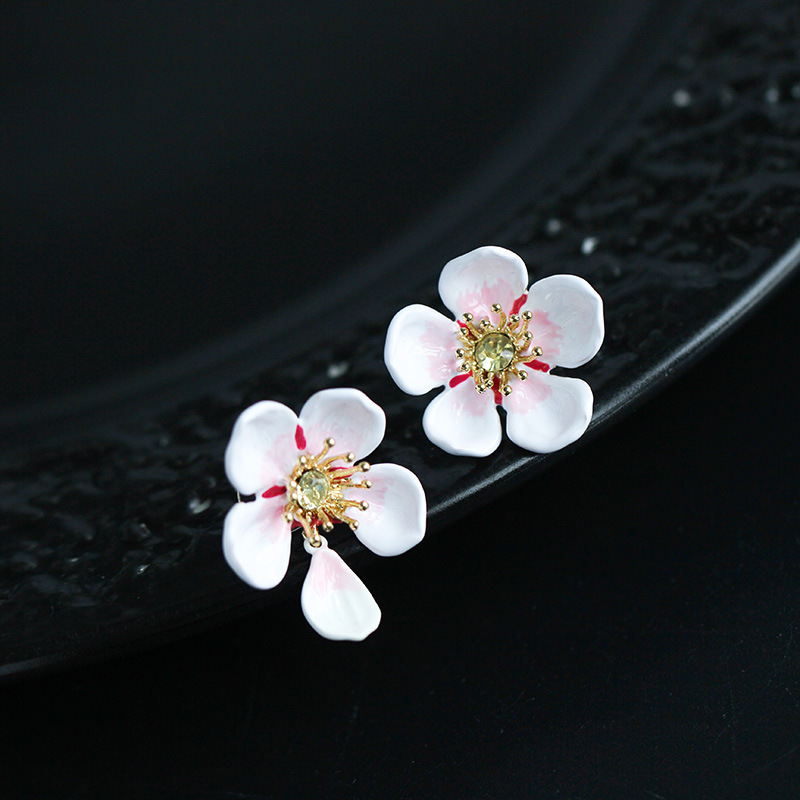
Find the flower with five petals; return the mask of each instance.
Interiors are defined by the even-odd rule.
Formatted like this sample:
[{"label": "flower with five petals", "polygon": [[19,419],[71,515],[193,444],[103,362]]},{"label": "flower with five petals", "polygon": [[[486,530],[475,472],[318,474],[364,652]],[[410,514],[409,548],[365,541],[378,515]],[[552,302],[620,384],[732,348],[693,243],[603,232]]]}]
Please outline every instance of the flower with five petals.
[{"label": "flower with five petals", "polygon": [[246,409],[237,419],[225,455],[226,475],[239,494],[256,496],[252,502],[237,502],[226,515],[223,532],[223,553],[236,575],[255,588],[268,589],[278,585],[288,570],[293,529],[301,530],[306,551],[313,557],[301,593],[302,610],[313,629],[329,639],[362,640],[378,626],[381,612],[369,590],[328,544],[318,529],[329,533],[336,523],[346,523],[365,546],[380,556],[399,555],[422,541],[426,525],[426,501],[423,488],[413,472],[393,463],[370,465],[362,460],[382,442],[386,426],[384,411],[360,391],[348,388],[322,390],[308,399],[299,415],[276,401],[262,401]]},{"label": "flower with five petals", "polygon": [[430,441],[454,455],[486,456],[495,451],[503,438],[497,406],[505,408],[507,436],[521,448],[544,454],[568,446],[584,433],[592,416],[593,396],[589,385],[580,379],[551,375],[552,367],[576,368],[586,363],[597,353],[605,336],[601,296],[583,279],[574,275],[553,275],[537,281],[528,289],[528,272],[520,256],[500,247],[481,247],[447,263],[439,278],[439,292],[443,302],[457,318],[453,321],[425,305],[410,305],[397,313],[388,328],[384,357],[389,372],[400,388],[411,395],[422,395],[443,384],[446,390],[432,399],[423,415],[423,428]]}]

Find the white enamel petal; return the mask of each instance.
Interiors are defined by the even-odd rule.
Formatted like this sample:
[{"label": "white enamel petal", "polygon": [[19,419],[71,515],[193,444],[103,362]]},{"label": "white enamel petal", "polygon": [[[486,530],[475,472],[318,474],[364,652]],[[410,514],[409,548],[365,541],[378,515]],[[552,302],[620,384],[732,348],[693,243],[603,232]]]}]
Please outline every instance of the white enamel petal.
[{"label": "white enamel petal", "polygon": [[337,453],[354,452],[357,459],[367,456],[378,446],[384,437],[386,420],[383,410],[362,392],[351,388],[335,388],[318,392],[310,397],[302,409],[299,416],[309,452],[315,453],[321,451],[325,439],[332,437],[337,441],[333,450]]},{"label": "white enamel petal", "polygon": [[560,449],[572,443],[583,435],[591,419],[593,407],[593,394],[588,384],[580,379],[555,376],[548,373],[532,372],[524,383],[515,380],[512,394],[503,400],[507,413],[506,430],[509,438],[520,447],[538,453],[549,453]]},{"label": "white enamel petal", "polygon": [[444,385],[457,371],[458,363],[454,354],[458,344],[455,335],[458,329],[456,323],[429,307],[417,304],[406,307],[397,313],[388,328],[384,353],[385,363],[393,379],[404,392],[414,395],[421,395],[438,386]]},{"label": "white enamel petal", "polygon": [[273,485],[280,484],[291,469],[297,456],[295,437],[298,418],[290,408],[273,401],[262,401],[251,406],[241,413],[234,426],[230,441],[225,452],[225,469],[229,480],[236,490],[245,495],[254,494]]},{"label": "white enamel petal", "polygon": [[366,586],[334,551],[330,550],[323,538],[323,543],[319,548],[305,547],[312,555],[310,567],[301,591],[301,606],[306,619],[315,631],[327,639],[361,641],[378,627],[381,617],[380,609]]},{"label": "white enamel petal", "polygon": [[371,489],[354,489],[347,492],[348,499],[366,500],[370,506],[365,511],[353,510],[353,515],[360,524],[354,534],[368,548],[379,556],[395,556],[405,552],[420,542],[425,535],[427,506],[424,490],[418,478],[410,470],[395,464],[373,464],[367,476],[372,484]]},{"label": "white enamel petal", "polygon": [[444,303],[458,319],[464,312],[471,312],[477,319],[487,315],[494,319],[490,309],[493,303],[500,303],[508,314],[515,301],[526,293],[528,278],[526,266],[518,255],[501,247],[488,246],[479,248],[448,262],[441,273],[439,281],[439,293]]},{"label": "white enamel petal", "polygon": [[453,388],[449,387],[430,402],[423,415],[423,428],[430,441],[452,455],[487,456],[496,450],[502,440],[502,429],[492,392],[488,391],[483,394],[477,394],[473,380],[468,379]]},{"label": "white enamel petal", "polygon": [[583,365],[596,355],[603,341],[604,333],[603,302],[600,296],[586,280],[574,275],[561,274],[548,277],[533,284],[521,310],[529,310],[534,314],[528,328],[534,335],[533,343],[543,349],[541,360],[552,366],[556,365],[571,368]]},{"label": "white enamel petal", "polygon": [[258,589],[268,589],[278,585],[285,575],[289,564],[291,541],[290,525],[283,519],[282,513],[286,500],[284,496],[266,499],[258,498],[252,502],[235,504],[226,515],[223,531],[223,553],[229,565],[243,581]]}]

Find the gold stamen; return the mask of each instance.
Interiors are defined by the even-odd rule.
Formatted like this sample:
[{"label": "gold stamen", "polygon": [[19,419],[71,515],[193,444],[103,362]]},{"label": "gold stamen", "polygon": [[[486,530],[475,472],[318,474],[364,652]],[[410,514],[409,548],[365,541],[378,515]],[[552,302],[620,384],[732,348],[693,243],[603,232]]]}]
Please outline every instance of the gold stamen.
[{"label": "gold stamen", "polygon": [[[362,511],[370,507],[366,501],[347,499],[342,493],[348,489],[372,487],[371,481],[353,482],[354,474],[367,472],[371,466],[366,460],[354,465],[356,455],[351,452],[329,456],[329,452],[336,442],[332,437],[325,439],[323,449],[316,455],[305,453],[300,455],[294,468],[285,480],[290,493],[283,511],[283,519],[290,524],[295,521],[300,525],[304,539],[316,548],[322,544],[318,530],[319,526],[328,534],[337,522],[346,522],[354,531],[358,526],[358,521],[344,512],[350,508]],[[337,467],[334,462],[343,462],[345,467]]]},{"label": "gold stamen", "polygon": [[532,347],[533,333],[528,330],[528,325],[534,314],[528,310],[518,313],[506,315],[500,303],[491,303],[490,308],[492,313],[497,315],[497,323],[493,324],[489,317],[483,317],[476,325],[472,313],[466,312],[462,315],[463,323],[458,333],[459,345],[454,351],[459,360],[458,369],[463,373],[471,373],[478,393],[484,393],[490,389],[495,389],[505,396],[509,395],[514,388],[508,384],[511,377],[524,381],[529,375],[517,366],[532,360],[543,354],[540,347]]}]

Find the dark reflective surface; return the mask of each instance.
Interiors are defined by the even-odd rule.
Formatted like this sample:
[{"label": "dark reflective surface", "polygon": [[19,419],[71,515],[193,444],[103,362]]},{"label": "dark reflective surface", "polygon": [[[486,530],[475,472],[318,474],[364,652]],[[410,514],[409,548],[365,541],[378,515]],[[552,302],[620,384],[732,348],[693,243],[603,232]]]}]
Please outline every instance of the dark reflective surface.
[{"label": "dark reflective surface", "polygon": [[[799,383],[787,379],[783,340],[797,334],[798,282],[661,396],[569,459],[466,519],[447,525],[401,559],[374,560],[359,570],[384,609],[383,624],[371,638],[359,645],[324,642],[305,625],[296,596],[226,627],[127,659],[1,688],[0,713],[9,735],[1,757],[4,798],[333,798],[583,798],[590,800],[649,798],[791,798],[800,793],[800,681],[797,476],[800,472]],[[757,370],[742,354],[760,348]]]},{"label": "dark reflective surface", "polygon": [[[221,520],[234,497],[222,475],[222,454],[234,417],[248,404],[269,396],[298,408],[308,394],[330,385],[352,385],[365,390],[388,411],[390,435],[374,457],[412,466],[426,487],[431,507],[431,539],[451,519],[512,488],[555,459],[527,456],[507,442],[488,460],[457,459],[433,448],[421,434],[420,419],[427,398],[404,397],[390,382],[381,361],[384,330],[393,313],[406,302],[436,303],[435,280],[445,259],[487,241],[512,247],[525,257],[533,277],[560,271],[585,275],[605,296],[608,334],[601,355],[580,372],[596,389],[596,432],[675,375],[796,266],[800,225],[797,142],[800,131],[800,86],[794,6],[776,1],[765,14],[763,4],[744,1],[683,20],[666,8],[643,24],[626,54],[557,140],[547,148],[526,129],[520,140],[527,159],[497,197],[483,197],[474,213],[452,214],[451,226],[373,259],[377,269],[342,274],[337,302],[347,300],[352,313],[333,335],[304,343],[303,356],[287,361],[269,345],[276,330],[330,304],[312,296],[304,308],[282,309],[240,341],[181,373],[166,373],[151,383],[131,379],[118,395],[100,395],[50,424],[32,414],[3,418],[1,506],[3,510],[0,558],[0,627],[4,673],[86,659],[184,631],[223,612],[296,594],[307,556],[298,547],[287,579],[278,591],[257,594],[236,580],[219,555]],[[365,563],[351,536],[334,533],[330,540],[349,560]]]},{"label": "dark reflective surface", "polygon": [[48,397],[194,349],[307,295],[315,282],[345,273],[382,243],[428,216],[529,114],[548,109],[575,90],[577,70],[602,70],[651,3],[646,1],[455,2],[398,7],[394,3],[249,3],[213,8],[150,1],[123,8],[87,0],[54,8],[6,10],[0,40],[5,65],[0,76],[3,166],[0,187],[4,290],[0,295],[1,406]]}]

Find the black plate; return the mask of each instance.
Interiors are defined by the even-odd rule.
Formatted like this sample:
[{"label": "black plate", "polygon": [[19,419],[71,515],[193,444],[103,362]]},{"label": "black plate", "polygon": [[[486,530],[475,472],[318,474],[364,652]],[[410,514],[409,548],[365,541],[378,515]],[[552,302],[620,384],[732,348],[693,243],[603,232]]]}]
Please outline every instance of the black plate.
[{"label": "black plate", "polygon": [[[390,434],[374,458],[405,464],[416,471],[429,493],[431,530],[531,476],[555,458],[531,456],[506,443],[488,459],[455,458],[433,448],[422,435],[419,418],[428,399],[403,396],[389,380],[380,359],[385,328],[394,312],[411,301],[439,305],[434,285],[443,262],[479,244],[499,244],[521,253],[534,277],[567,271],[587,277],[607,301],[607,340],[601,354],[582,371],[598,398],[591,436],[685,368],[792,272],[800,258],[800,191],[796,143],[800,128],[800,70],[786,37],[792,4],[735,2],[711,13],[701,4],[632,4],[602,21],[591,19],[592,38],[569,40],[580,57],[571,60],[539,102],[510,104],[488,138],[507,137],[504,147],[482,147],[479,168],[437,212],[412,214],[413,203],[400,202],[412,224],[389,248],[374,245],[391,227],[371,226],[372,243],[351,259],[346,241],[328,237],[326,270],[293,270],[289,243],[272,250],[267,239],[247,240],[259,253],[261,304],[277,306],[270,316],[237,335],[145,374],[131,373],[105,388],[45,401],[53,386],[34,379],[18,391],[29,403],[7,408],[2,417],[2,531],[0,613],[4,675],[85,659],[164,638],[296,590],[307,560],[297,547],[287,580],[271,593],[255,593],[235,579],[218,552],[221,520],[233,499],[220,462],[233,420],[246,405],[268,396],[298,408],[309,394],[327,386],[350,385],[363,389],[387,410]],[[28,267],[61,251],[31,245],[27,237],[36,227],[13,230],[11,255]],[[112,303],[103,317],[93,305],[78,318],[93,329],[91,341],[120,335]],[[171,234],[182,256],[205,250],[192,236],[205,227]],[[332,543],[351,561],[362,555],[354,538],[334,533]],[[164,283],[178,297],[198,272],[191,266]],[[64,246],[62,266],[76,263],[87,238],[78,235]],[[212,279],[205,294],[227,306],[226,284]],[[156,317],[145,327],[170,337],[175,321]],[[77,336],[50,343],[71,354],[82,340]],[[305,213],[298,224],[307,234],[318,231],[317,219]],[[380,209],[387,191],[376,186],[369,204]],[[28,365],[47,376],[45,352]],[[143,255],[151,228],[145,228],[135,253]],[[367,171],[361,165],[346,172],[352,182]],[[102,279],[86,287],[103,299]],[[219,196],[200,206],[211,215]],[[428,142],[439,130],[422,124]],[[235,275],[237,264],[230,261],[221,272]],[[146,363],[147,346],[131,362]],[[524,104],[531,113],[514,125]],[[312,289],[326,275],[326,287]]]}]

